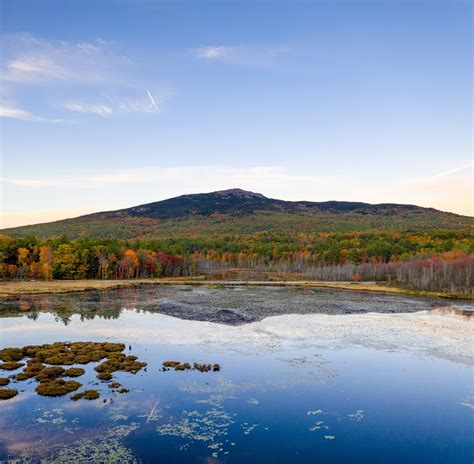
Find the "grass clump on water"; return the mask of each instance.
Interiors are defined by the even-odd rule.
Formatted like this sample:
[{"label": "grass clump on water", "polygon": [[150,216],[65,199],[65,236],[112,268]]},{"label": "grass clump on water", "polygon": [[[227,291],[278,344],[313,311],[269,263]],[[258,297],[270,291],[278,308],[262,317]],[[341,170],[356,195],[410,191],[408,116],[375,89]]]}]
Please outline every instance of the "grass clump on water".
[{"label": "grass clump on water", "polygon": [[82,398],[89,400],[93,400],[98,398],[100,397],[100,393],[96,390],[87,390],[80,392],[77,393],[71,396],[71,400],[76,401]]},{"label": "grass clump on water", "polygon": [[7,400],[12,398],[18,394],[18,390],[14,389],[6,389],[0,388],[0,400]]},{"label": "grass clump on water", "polygon": [[41,383],[37,386],[35,390],[39,395],[46,396],[62,396],[74,391],[81,387],[83,385],[79,382],[75,381],[66,381],[63,379],[57,379],[49,382]]},{"label": "grass clump on water", "polygon": [[81,368],[75,368],[73,367],[68,369],[64,372],[64,376],[69,377],[77,377],[82,376],[85,372],[85,370]]},{"label": "grass clump on water", "polygon": [[176,371],[195,370],[202,372],[207,372],[212,371],[217,372],[221,369],[219,364],[194,363],[192,367],[191,367],[190,363],[182,363],[178,361],[166,361],[162,363],[162,371],[166,371],[172,369]]},{"label": "grass clump on water", "polygon": [[0,365],[0,369],[7,370],[15,370],[25,365],[22,363],[14,361],[8,361],[1,364]]},{"label": "grass clump on water", "polygon": [[[15,370],[21,367],[25,366],[22,371],[12,377],[17,381],[23,381],[29,379],[33,379],[40,383],[35,389],[38,394],[45,396],[62,396],[78,389],[82,384],[72,380],[67,381],[62,377],[79,377],[85,374],[85,370],[81,367],[62,367],[103,361],[95,368],[99,380],[108,381],[112,379],[112,373],[116,371],[129,372],[135,374],[148,365],[138,360],[137,356],[124,354],[125,344],[108,342],[56,342],[51,344],[35,345],[28,345],[21,348],[12,347],[0,349],[0,369],[7,370]],[[71,399],[78,399],[83,397],[87,399],[95,399],[101,395],[95,390],[87,390],[77,394]],[[10,396],[14,390],[4,389],[3,399],[8,399],[14,396]],[[0,378],[0,386],[5,386],[11,381],[7,378]],[[22,362],[25,358],[29,358],[26,362]],[[121,386],[118,382],[116,388]]]}]

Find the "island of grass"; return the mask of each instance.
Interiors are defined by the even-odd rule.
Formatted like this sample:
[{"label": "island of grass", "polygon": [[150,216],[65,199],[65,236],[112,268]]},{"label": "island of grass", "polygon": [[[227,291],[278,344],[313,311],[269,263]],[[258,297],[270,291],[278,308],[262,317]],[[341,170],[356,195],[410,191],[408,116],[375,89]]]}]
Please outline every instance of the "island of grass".
[{"label": "island of grass", "polygon": [[[12,376],[17,381],[22,381],[33,378],[38,384],[35,389],[38,394],[44,396],[63,396],[80,388],[82,384],[74,380],[65,380],[64,377],[79,377],[85,374],[85,369],[73,366],[75,364],[85,364],[102,361],[95,369],[99,380],[108,381],[112,379],[112,372],[121,371],[135,374],[144,368],[147,364],[138,360],[137,356],[124,354],[125,345],[121,343],[99,342],[57,342],[52,344],[34,345],[28,345],[21,348],[5,348],[0,350],[0,367],[5,370],[14,370],[24,367],[22,371]],[[87,399],[95,399],[98,394],[95,390],[86,390],[75,395],[70,399],[78,399],[83,397]],[[2,399],[8,399],[18,394],[17,390],[3,389]],[[9,379],[1,377],[0,386],[4,386],[9,383]],[[125,393],[126,388],[120,392]],[[62,366],[72,366],[67,368]],[[117,383],[117,387],[122,386]]]},{"label": "island of grass", "polygon": [[81,392],[79,392],[71,396],[71,400],[76,401],[82,398],[89,400],[94,400],[100,397],[100,393],[96,390],[89,389]]},{"label": "island of grass", "polygon": [[201,372],[207,372],[212,371],[216,372],[220,371],[220,365],[216,364],[194,363],[192,367],[189,362],[183,363],[179,361],[166,361],[162,363],[162,371],[166,371],[172,369],[176,371],[197,370]]},{"label": "island of grass", "polygon": [[18,394],[18,390],[14,389],[6,389],[0,388],[0,400],[6,400],[10,399],[14,397]]}]

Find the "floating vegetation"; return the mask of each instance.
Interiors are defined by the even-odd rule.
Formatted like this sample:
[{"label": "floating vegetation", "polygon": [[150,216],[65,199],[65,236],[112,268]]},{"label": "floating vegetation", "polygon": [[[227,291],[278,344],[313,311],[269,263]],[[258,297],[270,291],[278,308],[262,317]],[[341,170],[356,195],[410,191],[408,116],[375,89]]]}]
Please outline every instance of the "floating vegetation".
[{"label": "floating vegetation", "polygon": [[84,398],[88,400],[94,400],[100,397],[100,393],[96,390],[86,390],[82,392],[79,392],[71,396],[71,400],[76,401],[82,398]]},{"label": "floating vegetation", "polygon": [[64,417],[64,410],[61,408],[55,408],[55,409],[43,411],[42,415],[36,418],[36,422],[41,424],[45,424],[47,423],[55,425],[61,425],[67,423],[67,421]]},{"label": "floating vegetation", "polygon": [[0,388],[0,400],[6,400],[12,398],[18,394],[18,390],[14,389],[6,389]]},{"label": "floating vegetation", "polygon": [[69,377],[77,377],[82,376],[85,372],[85,370],[81,368],[69,368],[64,372],[64,376]]},{"label": "floating vegetation", "polygon": [[46,367],[38,372],[38,373],[35,377],[36,380],[41,383],[46,382],[50,382],[57,379],[63,375],[66,371],[65,369],[59,366],[55,366],[51,367]]},{"label": "floating vegetation", "polygon": [[214,372],[220,371],[220,365],[218,364],[212,364],[214,365],[208,364],[194,363],[194,369],[195,369],[201,372],[216,371]]},{"label": "floating vegetation", "polygon": [[228,435],[230,426],[235,423],[233,416],[221,408],[214,408],[205,412],[193,411],[183,411],[178,419],[173,419],[168,423],[157,426],[157,432],[163,436],[172,436],[181,438],[189,442],[204,442],[209,449],[223,451],[223,442]]},{"label": "floating vegetation", "polygon": [[359,422],[363,420],[364,416],[364,411],[362,410],[357,410],[357,411],[351,414],[348,414],[347,417],[352,420]]},{"label": "floating vegetation", "polygon": [[[85,374],[85,369],[78,367],[70,367],[66,369],[61,366],[70,366],[76,364],[85,364],[103,361],[95,368],[99,380],[108,381],[112,379],[112,372],[119,371],[129,372],[135,374],[146,366],[146,363],[138,361],[137,356],[124,354],[125,345],[121,343],[101,342],[56,342],[51,344],[35,345],[29,345],[22,348],[15,348],[11,347],[0,350],[0,369],[9,370],[15,370],[21,367],[25,366],[23,370],[12,377],[17,381],[22,381],[34,378],[39,384],[35,390],[38,394],[45,396],[63,396],[78,389],[82,384],[75,381],[66,381],[62,377],[79,377]],[[79,394],[73,395],[74,399],[84,398],[91,399],[97,398],[96,394],[100,396],[95,390],[87,390]],[[0,386],[8,385],[9,379],[0,377]],[[114,388],[120,388],[121,384],[116,383]],[[129,391],[124,388],[120,393],[125,393]],[[3,399],[9,399],[7,393]],[[22,362],[27,357],[26,363]]]},{"label": "floating vegetation", "polygon": [[162,371],[166,371],[172,369],[176,371],[195,370],[202,372],[214,371],[216,372],[220,371],[220,364],[212,364],[194,363],[192,367],[190,363],[182,363],[178,361],[166,361],[162,363],[163,366]]},{"label": "floating vegetation", "polygon": [[256,428],[260,426],[259,424],[250,424],[246,422],[244,422],[241,426],[243,430],[245,435],[249,435]]},{"label": "floating vegetation", "polygon": [[62,396],[76,390],[82,386],[81,382],[73,381],[66,381],[62,379],[58,379],[48,382],[40,383],[35,390],[39,395],[46,396]]},{"label": "floating vegetation", "polygon": [[171,369],[178,370],[176,371],[190,370],[192,366],[188,363],[182,363],[178,361],[166,361],[162,363],[163,367],[162,370],[165,371]]},{"label": "floating vegetation", "polygon": [[313,426],[308,429],[312,432],[313,432],[322,428],[323,427],[327,429],[328,429],[328,427],[323,425],[324,423],[324,421],[317,421],[314,426]]},{"label": "floating vegetation", "polygon": [[0,360],[7,362],[14,361],[18,361],[22,360],[25,356],[24,352],[22,349],[16,348],[5,348],[1,350],[0,351]]},{"label": "floating vegetation", "polygon": [[111,382],[109,385],[109,387],[114,389],[117,388],[121,387],[121,384],[118,382]]},{"label": "floating vegetation", "polygon": [[127,356],[120,353],[124,356],[114,355],[116,356],[109,356],[107,360],[95,367],[95,370],[99,373],[107,373],[111,374],[112,372],[121,371],[130,372],[135,374],[143,368],[147,366],[147,364],[143,362],[136,361],[135,359],[131,359]]},{"label": "floating vegetation", "polygon": [[9,370],[15,370],[23,366],[24,366],[24,364],[19,362],[13,361],[8,361],[1,364],[0,365],[0,369]]},{"label": "floating vegetation", "polygon": [[[140,426],[136,423],[132,423],[128,425],[117,425],[110,428],[103,432],[96,433],[90,438],[81,438],[65,443],[41,443],[34,447],[29,448],[20,452],[15,459],[7,461],[2,461],[11,464],[18,463],[47,462],[53,464],[63,464],[76,463],[87,464],[106,463],[139,464],[141,460],[137,459],[132,451],[122,443],[124,439]],[[42,458],[43,454],[47,454],[47,459]]]},{"label": "floating vegetation", "polygon": [[122,388],[117,391],[120,394],[128,393],[131,390],[124,388]]}]

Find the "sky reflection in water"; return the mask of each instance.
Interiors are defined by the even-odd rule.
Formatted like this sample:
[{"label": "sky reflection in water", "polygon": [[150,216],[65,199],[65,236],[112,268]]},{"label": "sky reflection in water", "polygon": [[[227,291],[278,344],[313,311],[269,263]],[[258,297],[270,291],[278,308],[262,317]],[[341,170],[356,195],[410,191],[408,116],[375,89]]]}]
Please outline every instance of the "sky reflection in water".
[{"label": "sky reflection in water", "polygon": [[[122,395],[112,393],[106,384],[96,380],[93,363],[86,365],[86,376],[78,378],[84,385],[102,391],[100,400],[71,402],[68,397],[50,398],[37,396],[34,390],[36,383],[27,381],[14,384],[21,392],[15,399],[0,402],[0,458],[35,462],[42,458],[50,462],[158,462],[332,462],[398,463],[403,462],[471,462],[473,413],[472,371],[469,365],[408,350],[374,348],[358,345],[332,347],[323,341],[305,339],[292,332],[287,336],[276,336],[274,343],[262,327],[248,334],[245,327],[182,320],[155,312],[134,310],[118,311],[117,318],[93,317],[96,308],[81,295],[68,295],[66,300],[82,307],[80,315],[75,308],[65,320],[56,313],[38,311],[35,320],[13,313],[12,304],[2,310],[10,316],[0,319],[2,347],[70,340],[119,341],[131,346],[131,353],[148,363],[147,370],[134,375],[119,371],[114,378],[131,391]],[[172,359],[193,362],[218,362],[222,367],[222,372],[160,372],[161,362]],[[228,309],[234,300],[220,301],[226,293],[209,291],[211,297],[201,294],[206,311]],[[245,310],[256,297],[255,291],[238,291],[244,305],[241,314],[255,316],[255,312]],[[286,305],[290,312],[295,293],[279,290],[276,306]],[[337,299],[338,308],[357,306],[345,292],[345,300]],[[174,298],[167,288],[167,304],[184,305],[182,296]],[[56,310],[60,310],[62,297],[47,297]],[[258,333],[268,338],[265,346],[258,343]],[[296,303],[315,296],[296,295]],[[328,301],[335,295],[329,292],[318,299]],[[387,300],[380,296],[369,304],[375,305]],[[387,304],[397,307],[397,299],[389,299]],[[269,297],[270,293],[261,292],[258,298]],[[400,306],[405,307],[408,301],[401,297]],[[114,301],[114,291],[105,300]],[[111,303],[104,308],[115,311]]]}]

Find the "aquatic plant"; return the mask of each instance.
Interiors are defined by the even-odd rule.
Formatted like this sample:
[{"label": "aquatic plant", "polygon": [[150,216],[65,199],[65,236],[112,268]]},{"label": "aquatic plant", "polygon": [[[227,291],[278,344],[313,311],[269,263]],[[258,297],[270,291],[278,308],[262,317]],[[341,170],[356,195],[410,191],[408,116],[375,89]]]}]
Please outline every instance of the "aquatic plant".
[{"label": "aquatic plant", "polygon": [[100,397],[100,393],[96,390],[84,390],[86,391],[79,392],[71,396],[70,400],[76,401],[82,398],[89,399],[87,400],[92,400],[96,399]]},{"label": "aquatic plant", "polygon": [[76,381],[65,381],[62,379],[57,379],[49,382],[41,383],[36,387],[35,391],[39,394],[45,396],[62,396],[66,394],[76,390],[82,386],[82,384]]},{"label": "aquatic plant", "polygon": [[10,380],[8,378],[0,377],[0,386],[5,386],[9,384],[10,382]]},{"label": "aquatic plant", "polygon": [[118,390],[117,389],[117,393],[121,394],[128,393],[130,390],[126,388],[122,388]]},{"label": "aquatic plant", "polygon": [[117,388],[121,387],[121,384],[118,382],[111,382],[109,385],[110,388]]},{"label": "aquatic plant", "polygon": [[[26,362],[26,366],[23,371],[13,376],[14,380],[21,381],[33,378],[40,383],[35,389],[38,394],[46,396],[60,396],[76,390],[82,385],[78,381],[65,381],[62,377],[78,377],[85,374],[85,369],[78,367],[71,367],[65,370],[64,366],[102,361],[95,369],[99,380],[108,381],[112,379],[112,372],[119,371],[129,372],[135,374],[148,365],[143,362],[139,362],[137,356],[124,354],[125,345],[121,343],[103,342],[56,342],[51,344],[35,345],[29,345],[22,348],[7,348],[0,350],[0,360],[5,361],[0,364],[0,368],[6,370],[14,370],[25,365],[22,361],[25,357],[31,357]],[[95,390],[86,390],[87,393],[82,392],[87,399],[95,399]],[[0,386],[9,384],[9,379],[2,378]],[[116,382],[111,384],[112,388],[118,388],[122,385]],[[125,393],[129,390],[123,388],[121,393]]]},{"label": "aquatic plant", "polygon": [[8,361],[1,364],[0,365],[0,369],[9,370],[15,370],[19,368],[20,367],[24,366],[24,363],[22,363],[14,361]]},{"label": "aquatic plant", "polygon": [[81,368],[69,368],[64,372],[64,376],[71,377],[77,377],[82,376],[85,372],[85,370]]},{"label": "aquatic plant", "polygon": [[18,390],[14,389],[6,389],[0,388],[0,400],[7,400],[12,398],[18,394]]},{"label": "aquatic plant", "polygon": [[3,362],[14,361],[18,361],[22,360],[25,356],[23,350],[19,348],[3,348],[5,349],[0,350],[0,360],[5,361]]},{"label": "aquatic plant", "polygon": [[220,371],[220,364],[210,364],[194,363],[193,367],[191,367],[190,363],[182,363],[178,361],[166,361],[162,363],[162,371],[166,371],[172,368],[176,371],[182,371],[194,369],[201,372],[216,371]]},{"label": "aquatic plant", "polygon": [[108,359],[95,367],[95,370],[100,373],[105,372],[111,373],[117,371],[123,371],[135,373],[148,365],[146,363],[133,360],[129,361],[126,357],[122,359],[118,358],[116,359]]},{"label": "aquatic plant", "polygon": [[162,363],[164,369],[165,368],[174,368],[179,365],[182,364],[178,361],[166,361]]},{"label": "aquatic plant", "polygon": [[49,382],[53,380],[57,379],[63,375],[65,371],[65,369],[59,366],[53,366],[51,367],[46,367],[40,371],[36,374],[35,378],[38,382],[42,383],[43,382]]},{"label": "aquatic plant", "polygon": [[212,367],[211,366],[210,364],[194,363],[194,369],[199,371],[201,372],[205,372],[210,371]]}]

